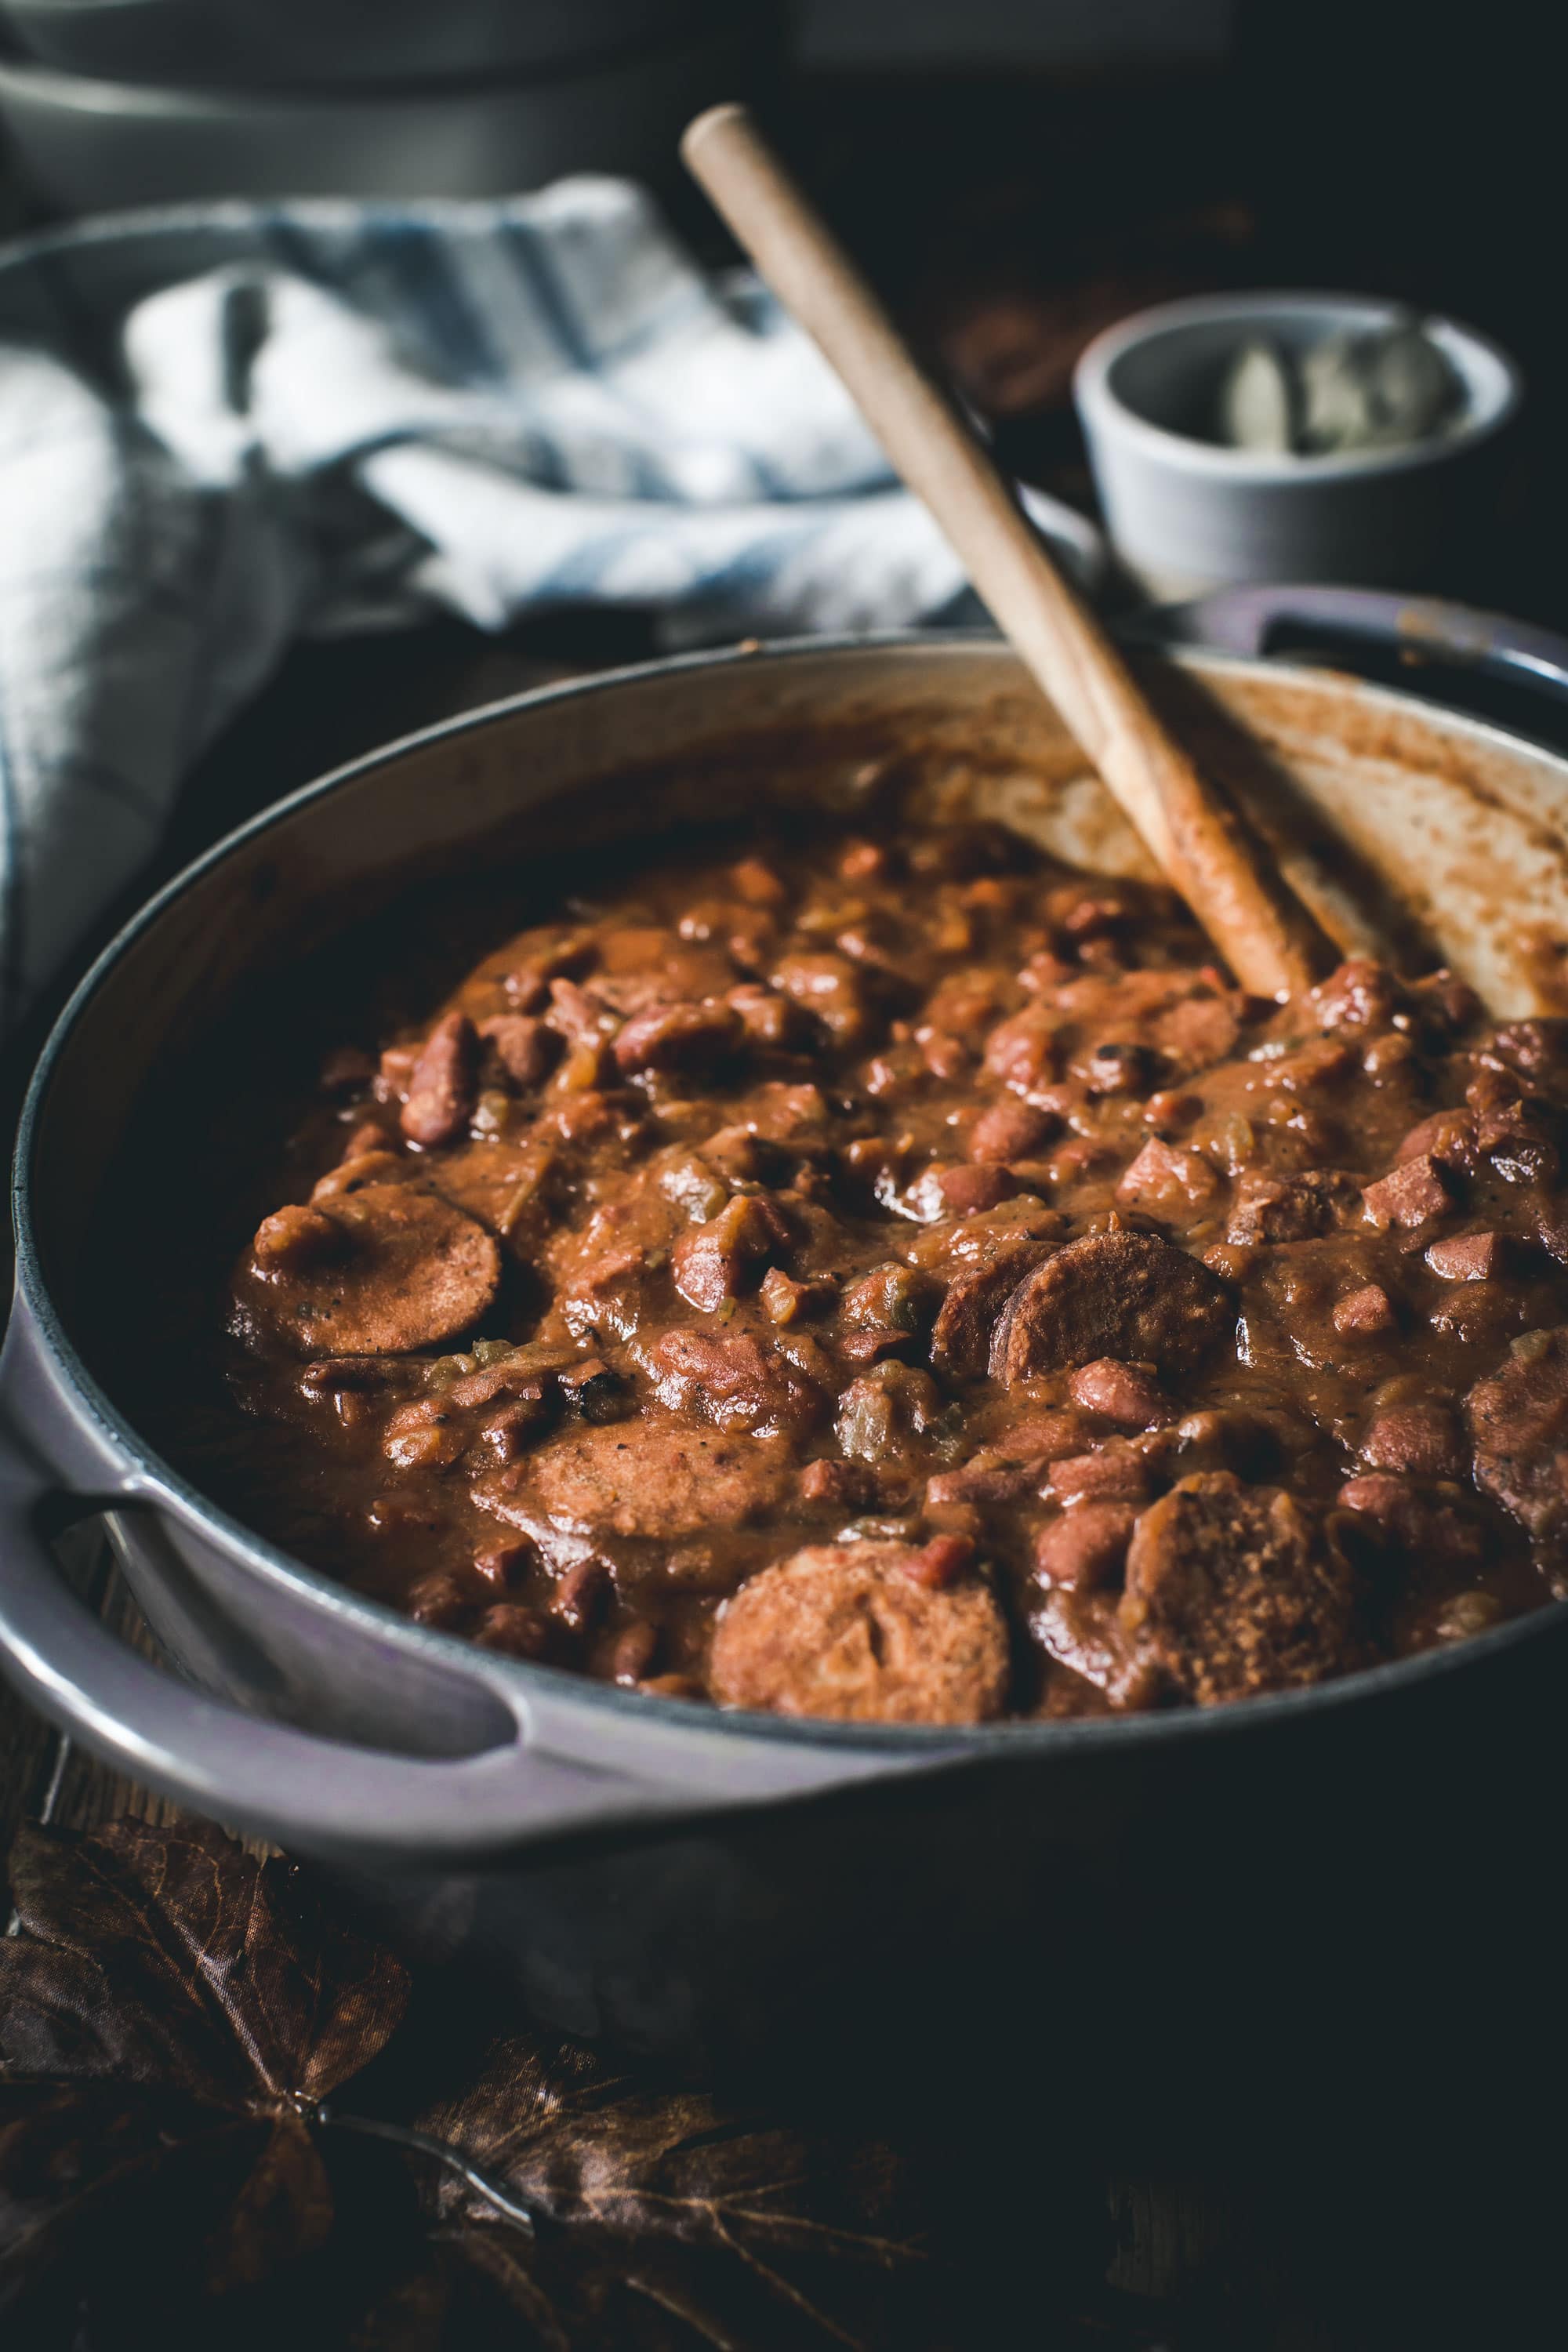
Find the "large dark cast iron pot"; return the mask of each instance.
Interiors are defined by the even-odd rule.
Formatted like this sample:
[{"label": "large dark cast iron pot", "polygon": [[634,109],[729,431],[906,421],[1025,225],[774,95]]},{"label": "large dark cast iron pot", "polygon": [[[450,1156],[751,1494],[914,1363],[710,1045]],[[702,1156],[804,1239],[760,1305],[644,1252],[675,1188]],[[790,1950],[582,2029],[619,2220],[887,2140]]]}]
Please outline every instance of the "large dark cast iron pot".
[{"label": "large dark cast iron pot", "polygon": [[[410,877],[528,857],[591,818],[658,833],[701,803],[761,790],[767,746],[794,789],[849,803],[890,756],[917,765],[931,794],[996,814],[1093,864],[1131,871],[1142,855],[1007,651],[987,639],[822,643],[670,662],[521,698],[399,743],[292,797],[190,867],[131,924],[79,989],[47,1045],[29,1096],[16,1167],[18,1292],[0,1368],[0,1649],[9,1678],[74,1740],[183,1803],[315,1862],[389,1934],[428,1960],[482,1961],[548,2021],[691,2067],[759,2059],[1019,2065],[1031,2061],[1064,2096],[1121,2070],[1197,2096],[1226,2074],[1302,2088],[1347,2045],[1388,2053],[1458,2021],[1541,2012],[1562,1792],[1568,1783],[1568,1609],[1552,1608],[1465,1644],[1321,1686],[1213,1711],[938,1732],[767,1719],[636,1695],[480,1650],[412,1623],[300,1564],[217,1510],[139,1435],[137,1396],[100,1385],[76,1277],[93,1221],[113,1213],[115,1153],[160,1059],[199,1045],[241,985],[284,984],[301,952]],[[1205,761],[1289,822],[1297,869],[1352,928],[1392,890],[1503,1013],[1536,1003],[1546,934],[1568,938],[1568,761],[1497,730],[1342,677],[1193,652],[1157,671]],[[132,1653],[78,1599],[45,1540],[67,1516],[101,1511],[165,1664]],[[606,782],[632,768],[664,781],[617,797]]]}]

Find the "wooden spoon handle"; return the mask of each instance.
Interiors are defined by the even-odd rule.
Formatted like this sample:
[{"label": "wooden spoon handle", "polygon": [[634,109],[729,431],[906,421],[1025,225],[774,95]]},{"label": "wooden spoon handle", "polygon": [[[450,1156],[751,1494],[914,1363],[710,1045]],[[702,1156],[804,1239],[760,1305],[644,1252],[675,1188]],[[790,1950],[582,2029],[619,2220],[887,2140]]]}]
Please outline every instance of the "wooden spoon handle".
[{"label": "wooden spoon handle", "polygon": [[704,112],[685,131],[681,154],[773,291],[814,339],[855,400],[896,470],[941,525],[984,602],[1173,884],[1246,987],[1271,996],[1307,986],[1321,959],[1321,934],[1279,878],[1255,861],[1233,813],[1216,800],[1143,695],[1121,655],[1060,574],[986,451],[944,392],[919,365],[889,315],[741,105],[725,104]]}]

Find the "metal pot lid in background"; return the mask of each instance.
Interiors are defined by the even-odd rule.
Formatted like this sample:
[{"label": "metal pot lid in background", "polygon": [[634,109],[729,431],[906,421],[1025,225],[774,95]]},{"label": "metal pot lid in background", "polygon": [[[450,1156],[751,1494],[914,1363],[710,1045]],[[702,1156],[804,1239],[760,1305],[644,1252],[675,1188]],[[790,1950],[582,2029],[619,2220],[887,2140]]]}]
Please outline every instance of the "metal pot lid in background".
[{"label": "metal pot lid in background", "polygon": [[71,213],[238,196],[482,197],[520,192],[582,170],[624,174],[658,186],[674,181],[679,134],[696,111],[721,98],[756,94],[776,69],[783,46],[784,0],[733,11],[712,0],[696,0],[641,43],[618,41],[458,79],[416,71],[410,79],[357,83],[329,75],[284,86],[258,74],[228,84],[95,79],[0,53],[0,114],[31,192],[48,207]]}]

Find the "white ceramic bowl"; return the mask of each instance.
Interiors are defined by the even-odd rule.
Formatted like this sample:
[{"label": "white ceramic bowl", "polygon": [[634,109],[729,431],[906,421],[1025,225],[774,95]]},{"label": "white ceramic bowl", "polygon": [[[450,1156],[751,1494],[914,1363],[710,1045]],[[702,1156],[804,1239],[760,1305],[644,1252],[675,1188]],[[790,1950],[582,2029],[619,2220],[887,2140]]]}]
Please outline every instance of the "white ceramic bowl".
[{"label": "white ceramic bowl", "polygon": [[1463,386],[1464,408],[1443,435],[1404,446],[1304,457],[1237,450],[1203,437],[1226,365],[1239,345],[1260,335],[1299,352],[1340,331],[1366,331],[1394,323],[1401,306],[1362,297],[1315,293],[1258,293],[1188,299],[1143,310],[1099,335],[1079,359],[1074,395],[1107,525],[1121,563],[1150,593],[1168,599],[1243,582],[1331,582],[1397,589],[1437,587],[1485,520],[1485,498],[1499,435],[1517,411],[1523,386],[1515,364],[1489,341],[1449,320],[1427,318],[1425,328],[1452,364]]}]

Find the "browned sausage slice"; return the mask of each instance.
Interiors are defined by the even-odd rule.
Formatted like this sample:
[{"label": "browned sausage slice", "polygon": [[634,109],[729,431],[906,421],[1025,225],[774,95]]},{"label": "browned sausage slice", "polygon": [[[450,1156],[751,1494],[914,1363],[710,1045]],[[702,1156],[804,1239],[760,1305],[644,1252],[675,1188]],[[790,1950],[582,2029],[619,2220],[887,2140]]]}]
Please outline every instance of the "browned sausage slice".
[{"label": "browned sausage slice", "polygon": [[1051,1254],[1051,1244],[1027,1240],[1006,1249],[992,1261],[961,1270],[950,1283],[932,1331],[931,1356],[935,1368],[959,1379],[977,1378],[985,1373],[994,1327],[1007,1302],[1024,1276]]},{"label": "browned sausage slice", "polygon": [[1341,1543],[1334,1519],[1311,1517],[1283,1489],[1245,1485],[1229,1472],[1189,1476],[1139,1517],[1129,1549],[1121,1622],[1153,1655],[1170,1682],[1204,1706],[1311,1682],[1358,1663],[1359,1579]]},{"label": "browned sausage slice", "polygon": [[634,1419],[574,1429],[537,1450],[518,1473],[474,1490],[480,1506],[527,1525],[538,1511],[562,1527],[626,1537],[679,1538],[713,1527],[736,1526],[786,1502],[794,1470],[794,1456],[785,1440],[727,1434],[699,1420],[672,1417],[656,1420]]},{"label": "browned sausage slice", "polygon": [[[492,1302],[500,1280],[500,1253],[494,1238],[451,1203],[419,1186],[398,1182],[372,1185],[318,1202],[310,1213],[336,1229],[309,1263],[279,1262],[261,1247],[251,1255],[250,1275],[262,1287],[268,1311],[305,1355],[388,1355],[440,1344],[468,1329]],[[258,1243],[275,1221],[268,1220]]]},{"label": "browned sausage slice", "polygon": [[1192,1363],[1234,1324],[1234,1307],[1228,1287],[1205,1265],[1168,1243],[1148,1234],[1119,1232],[1085,1237],[1057,1251],[1023,1279],[1007,1301],[993,1339],[990,1360],[991,1374],[1008,1386],[1043,1372],[1083,1365],[1104,1356],[1173,1368]]},{"label": "browned sausage slice", "polygon": [[1465,1404],[1475,1447],[1474,1474],[1477,1486],[1505,1507],[1537,1538],[1556,1536],[1568,1528],[1568,1329],[1522,1334],[1499,1372],[1473,1386]]},{"label": "browned sausage slice", "polygon": [[934,1590],[910,1571],[918,1556],[911,1547],[897,1543],[859,1542],[808,1548],[752,1578],[721,1612],[713,1638],[709,1679],[711,1695],[723,1706],[850,1720],[954,1725],[989,1719],[1003,1711],[1008,1692],[1008,1643],[1003,1617],[990,1589],[976,1580]]}]

